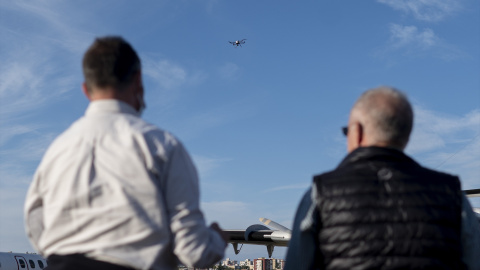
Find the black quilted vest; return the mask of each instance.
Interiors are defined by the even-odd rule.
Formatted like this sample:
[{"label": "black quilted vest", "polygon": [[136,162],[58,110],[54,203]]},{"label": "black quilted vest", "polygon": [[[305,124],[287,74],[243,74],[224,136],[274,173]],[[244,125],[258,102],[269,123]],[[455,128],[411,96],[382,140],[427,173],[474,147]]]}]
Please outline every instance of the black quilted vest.
[{"label": "black quilted vest", "polygon": [[319,227],[320,263],[323,269],[462,269],[460,232],[461,222],[461,192],[459,178],[450,175],[430,170],[422,167],[400,151],[384,148],[369,147],[357,149],[348,155],[334,171],[313,177],[318,194],[316,201],[320,217]]}]

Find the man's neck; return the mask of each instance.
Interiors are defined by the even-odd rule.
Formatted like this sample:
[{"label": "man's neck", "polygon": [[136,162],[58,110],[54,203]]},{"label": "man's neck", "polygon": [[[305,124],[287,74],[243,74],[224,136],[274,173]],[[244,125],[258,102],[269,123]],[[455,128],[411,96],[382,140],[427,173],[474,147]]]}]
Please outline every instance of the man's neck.
[{"label": "man's neck", "polygon": [[137,110],[136,105],[137,107],[136,99],[132,90],[133,89],[124,89],[124,91],[118,91],[112,88],[95,88],[97,89],[92,89],[92,91],[90,92],[88,97],[91,102],[93,101],[104,100],[112,99],[117,100],[124,102],[128,104]]}]

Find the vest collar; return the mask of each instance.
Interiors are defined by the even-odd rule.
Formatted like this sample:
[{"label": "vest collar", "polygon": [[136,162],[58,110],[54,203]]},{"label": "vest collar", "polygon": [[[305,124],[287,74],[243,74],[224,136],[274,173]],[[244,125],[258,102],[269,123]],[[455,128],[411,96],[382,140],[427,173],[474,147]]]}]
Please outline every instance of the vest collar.
[{"label": "vest collar", "polygon": [[393,162],[400,163],[408,163],[417,164],[416,162],[401,151],[393,148],[381,147],[377,147],[374,146],[370,147],[360,147],[356,149],[347,155],[337,167],[340,168],[351,165],[358,162],[373,161]]}]

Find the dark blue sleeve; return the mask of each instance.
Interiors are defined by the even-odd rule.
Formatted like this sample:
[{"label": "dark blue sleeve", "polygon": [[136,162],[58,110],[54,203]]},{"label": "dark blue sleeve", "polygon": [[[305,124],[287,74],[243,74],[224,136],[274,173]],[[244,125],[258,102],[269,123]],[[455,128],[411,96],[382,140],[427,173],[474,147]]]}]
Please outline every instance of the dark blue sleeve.
[{"label": "dark blue sleeve", "polygon": [[315,260],[320,258],[317,251],[318,247],[317,219],[317,211],[315,210],[315,206],[312,202],[312,189],[310,188],[304,195],[297,210],[293,226],[291,239],[288,247],[286,259],[285,270],[310,270],[315,269]]},{"label": "dark blue sleeve", "polygon": [[462,201],[462,230],[461,228],[462,236],[462,258],[463,262],[467,265],[467,269],[480,269],[480,226],[479,221],[468,200],[464,195]]}]

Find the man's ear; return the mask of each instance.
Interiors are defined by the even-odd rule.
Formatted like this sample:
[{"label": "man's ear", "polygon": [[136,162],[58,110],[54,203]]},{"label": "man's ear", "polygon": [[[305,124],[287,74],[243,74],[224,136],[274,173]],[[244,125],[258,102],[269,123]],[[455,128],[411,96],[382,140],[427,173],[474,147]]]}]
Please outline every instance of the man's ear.
[{"label": "man's ear", "polygon": [[136,86],[136,90],[137,88],[140,92],[141,93],[137,93],[143,96],[144,92],[143,94],[143,85],[141,71],[140,69],[136,74],[134,79]]},{"label": "man's ear", "polygon": [[87,99],[91,101],[92,99],[91,100],[91,95],[89,91],[88,90],[86,83],[84,83],[86,82],[82,83],[82,91],[87,98]]},{"label": "man's ear", "polygon": [[356,122],[349,126],[348,134],[347,139],[347,149],[349,153],[361,146],[364,141],[365,137],[364,139],[363,127],[360,123]]},{"label": "man's ear", "polygon": [[358,138],[357,138],[359,146],[363,146],[365,142],[364,132],[363,127],[360,123],[357,123],[357,134]]}]

